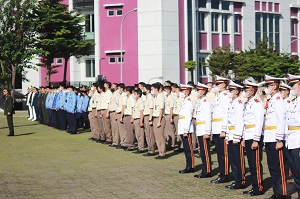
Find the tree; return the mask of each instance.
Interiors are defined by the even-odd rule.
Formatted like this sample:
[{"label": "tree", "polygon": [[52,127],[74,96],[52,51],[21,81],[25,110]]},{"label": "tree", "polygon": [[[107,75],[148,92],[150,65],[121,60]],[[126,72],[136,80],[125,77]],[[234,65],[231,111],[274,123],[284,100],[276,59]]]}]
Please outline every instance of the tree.
[{"label": "tree", "polygon": [[39,6],[35,11],[36,15],[36,19],[37,29],[39,36],[39,41],[36,46],[43,51],[40,55],[42,58],[42,62],[41,66],[45,67],[47,72],[47,85],[50,82],[51,74],[57,73],[55,69],[59,66],[53,66],[52,63],[54,58],[60,57],[64,58],[64,73],[63,82],[66,83],[67,67],[67,63],[70,57],[74,56],[79,59],[82,56],[91,54],[92,48],[95,44],[92,42],[85,41],[83,31],[83,25],[81,25],[85,19],[78,13],[74,11],[68,12],[67,10],[68,6],[62,3],[62,0],[44,0],[39,2]]},{"label": "tree", "polygon": [[2,0],[0,3],[0,50],[1,76],[3,78],[9,78],[9,88],[12,89],[12,97],[14,97],[14,94],[16,75],[17,72],[22,73],[24,70],[24,68],[30,68],[34,67],[31,63],[32,59],[37,52],[34,45],[36,40],[35,35],[35,29],[34,24],[32,18],[32,12],[36,5],[36,0]]},{"label": "tree", "polygon": [[183,63],[183,67],[187,69],[190,73],[191,80],[195,79],[194,78],[193,75],[193,71],[195,68],[197,64],[196,63],[194,60],[190,60],[188,61]]},{"label": "tree", "polygon": [[208,65],[213,74],[214,75],[229,76],[228,73],[231,69],[235,75],[235,79],[241,80],[241,81],[249,77],[252,77],[258,81],[263,81],[265,74],[277,77],[284,77],[288,73],[298,73],[300,66],[299,60],[295,57],[288,54],[280,53],[276,51],[272,45],[268,46],[268,40],[266,39],[258,43],[255,48],[250,48],[250,46],[248,50],[241,50],[237,52],[232,52],[229,47],[221,48],[221,47],[214,50],[211,56],[208,60]]}]

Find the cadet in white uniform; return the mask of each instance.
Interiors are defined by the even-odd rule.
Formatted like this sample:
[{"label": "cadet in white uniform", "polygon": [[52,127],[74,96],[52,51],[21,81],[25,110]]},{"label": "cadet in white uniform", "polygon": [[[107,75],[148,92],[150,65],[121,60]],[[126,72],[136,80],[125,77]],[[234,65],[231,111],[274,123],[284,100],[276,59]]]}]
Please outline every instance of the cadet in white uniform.
[{"label": "cadet in white uniform", "polygon": [[196,117],[196,133],[199,143],[200,151],[200,155],[202,162],[202,172],[199,174],[194,176],[194,177],[201,178],[206,178],[211,177],[211,171],[212,169],[210,147],[210,143],[209,143],[211,136],[211,106],[208,99],[207,99],[206,95],[208,91],[209,87],[203,84],[199,83],[198,83],[196,87],[197,91],[199,94],[199,102],[196,108],[195,107]]},{"label": "cadet in white uniform", "polygon": [[[277,78],[266,75],[265,77],[266,87],[265,92],[267,95],[271,95],[266,112],[266,116],[264,130],[264,141],[266,150],[267,160],[269,171],[271,176],[274,195],[272,197],[276,198],[287,195],[286,188],[287,187],[283,187],[283,192],[278,194],[277,185],[279,179],[285,180],[285,172],[284,165],[283,150],[282,150],[284,146],[283,142],[285,131],[285,114],[286,110],[285,107],[285,103],[282,97],[279,92],[279,88],[280,82],[283,78]],[[282,185],[285,186],[285,183]]]},{"label": "cadet in white uniform", "polygon": [[228,130],[226,134],[226,139],[228,146],[228,150],[229,160],[232,171],[234,178],[234,182],[230,185],[225,186],[226,188],[235,189],[240,189],[245,188],[245,165],[243,145],[241,143],[242,139],[242,135],[244,127],[243,119],[242,117],[244,108],[244,104],[239,96],[243,88],[244,87],[240,85],[231,81],[228,90],[229,90],[228,95],[231,100],[228,112]]},{"label": "cadet in white uniform", "polygon": [[244,125],[243,138],[245,145],[246,153],[251,174],[252,188],[251,190],[243,192],[245,194],[249,194],[252,196],[260,195],[263,194],[262,189],[263,191],[262,178],[263,170],[261,162],[262,158],[262,148],[263,144],[262,139],[262,130],[264,119],[264,110],[263,103],[259,99],[255,97],[259,85],[245,80],[244,85],[245,89],[242,94],[244,98],[246,98],[245,106],[243,115]]},{"label": "cadet in white uniform", "polygon": [[183,103],[179,114],[178,129],[178,134],[182,136],[183,147],[186,159],[186,168],[178,172],[182,174],[185,173],[189,173],[194,172],[194,153],[192,143],[192,135],[191,135],[194,131],[192,123],[192,118],[194,107],[191,97],[190,98],[191,91],[193,87],[188,85],[180,85],[181,91],[185,94],[185,98]]},{"label": "cadet in white uniform", "polygon": [[296,97],[292,102],[287,113],[287,118],[286,123],[287,121],[288,130],[286,136],[286,145],[287,149],[285,154],[287,158],[289,161],[289,165],[291,168],[296,188],[298,192],[298,198],[300,198],[300,166],[299,168],[300,162],[300,155],[299,157],[300,151],[300,97],[299,99],[300,93],[300,76],[294,75],[289,74],[289,85],[291,86],[291,90],[290,92],[292,96]]},{"label": "cadet in white uniform", "polygon": [[217,153],[218,163],[220,175],[217,178],[211,181],[211,183],[224,183],[229,181],[228,176],[229,172],[228,151],[227,146],[225,142],[225,137],[227,129],[227,114],[230,103],[230,99],[229,98],[226,90],[230,80],[222,77],[216,76],[216,87],[214,88],[217,94],[214,99],[213,105],[212,116],[212,128],[213,138],[215,145]]}]

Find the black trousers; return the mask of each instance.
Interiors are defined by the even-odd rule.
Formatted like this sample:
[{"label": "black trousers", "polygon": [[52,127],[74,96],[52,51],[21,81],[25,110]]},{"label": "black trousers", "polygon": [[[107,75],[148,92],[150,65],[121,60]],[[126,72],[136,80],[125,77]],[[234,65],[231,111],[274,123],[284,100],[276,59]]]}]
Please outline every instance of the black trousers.
[{"label": "black trousers", "polygon": [[48,125],[49,121],[49,116],[46,108],[44,107],[42,107],[42,111],[43,117],[42,115],[43,119],[43,124]]},{"label": "black trousers", "polygon": [[83,128],[85,129],[89,129],[90,127],[90,123],[88,117],[89,112],[88,114],[88,112],[84,112],[82,113],[83,123]]},{"label": "black trousers", "polygon": [[39,123],[42,124],[43,124],[43,115],[41,106],[38,107],[39,113]]},{"label": "black trousers", "polygon": [[58,111],[54,110],[52,110],[52,126],[57,129],[59,128],[58,115]]},{"label": "black trousers", "polygon": [[267,158],[267,162],[271,178],[272,182],[273,192],[274,190],[275,195],[287,195],[285,183],[286,182],[282,183],[283,187],[282,190],[284,190],[280,193],[277,192],[279,192],[278,187],[278,180],[282,179],[284,182],[286,177],[285,174],[283,149],[279,150],[276,150],[276,143],[278,142],[271,142],[269,143],[265,143],[265,146]]},{"label": "black trousers", "polygon": [[253,141],[254,140],[246,140],[245,142],[246,156],[247,154],[248,164],[250,169],[252,185],[254,191],[262,191],[263,189],[262,181],[263,177],[263,168],[261,163],[262,159],[262,150],[263,142],[261,141],[257,143],[259,143],[259,147],[255,150],[252,150],[251,148]]},{"label": "black trousers", "polygon": [[58,117],[59,129],[62,130],[66,130],[67,128],[66,113],[64,110],[60,109],[58,111]]},{"label": "black trousers", "polygon": [[14,131],[13,120],[13,115],[11,114],[6,116],[7,120],[7,122],[9,130],[9,134],[7,135],[14,135]]},{"label": "black trousers", "polygon": [[220,175],[218,176],[222,178],[224,177],[228,177],[229,171],[229,165],[228,150],[227,145],[225,142],[225,137],[223,138],[220,137],[220,134],[214,134],[213,137],[217,153],[217,156],[219,169]]},{"label": "black trousers", "polygon": [[48,117],[49,119],[48,124],[49,126],[53,126],[53,122],[52,124],[53,120],[53,115],[52,117],[53,111],[51,109],[47,109]]},{"label": "black trousers", "polygon": [[200,149],[200,155],[202,162],[202,174],[212,173],[211,172],[212,168],[211,161],[211,156],[209,140],[211,139],[205,139],[204,136],[198,136],[199,145]]},{"label": "black trousers", "polygon": [[298,198],[300,198],[300,163],[300,155],[299,157],[300,152],[300,148],[292,149],[287,150],[289,149],[284,148],[283,150],[286,158],[288,160],[288,164],[292,171],[292,175],[294,179],[294,183],[296,188],[298,192]]},{"label": "black trousers", "polygon": [[243,147],[240,142],[237,144],[233,144],[233,141],[229,141],[228,144],[228,150],[229,160],[231,168],[234,178],[235,183],[244,185],[245,183],[245,166],[244,151]]},{"label": "black trousers", "polygon": [[193,135],[189,134],[186,136],[180,136],[182,137],[183,147],[184,152],[186,160],[186,168],[190,168],[188,169],[194,168],[194,154],[192,142],[192,136]]},{"label": "black trousers", "polygon": [[77,132],[77,127],[76,114],[74,114],[67,112],[66,115],[67,113],[68,126],[69,124],[68,132],[74,134],[78,133]]}]

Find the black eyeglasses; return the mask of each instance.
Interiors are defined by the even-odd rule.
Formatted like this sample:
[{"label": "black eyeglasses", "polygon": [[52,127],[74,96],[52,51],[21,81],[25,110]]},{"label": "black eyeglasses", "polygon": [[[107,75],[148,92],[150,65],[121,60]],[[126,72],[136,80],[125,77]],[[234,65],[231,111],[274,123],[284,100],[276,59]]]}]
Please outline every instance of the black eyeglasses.
[{"label": "black eyeglasses", "polygon": [[223,83],[224,82],[216,82],[215,85],[217,86]]},{"label": "black eyeglasses", "polygon": [[292,87],[300,81],[296,81],[298,82],[293,82],[289,83],[289,86]]}]

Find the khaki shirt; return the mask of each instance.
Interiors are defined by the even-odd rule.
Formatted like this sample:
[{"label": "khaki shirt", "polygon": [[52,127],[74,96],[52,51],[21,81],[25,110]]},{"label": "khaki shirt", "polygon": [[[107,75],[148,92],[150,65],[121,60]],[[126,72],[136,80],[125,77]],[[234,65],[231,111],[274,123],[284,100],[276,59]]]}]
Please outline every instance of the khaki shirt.
[{"label": "khaki shirt", "polygon": [[126,93],[124,92],[120,94],[120,96],[117,101],[116,106],[117,104],[116,111],[118,113],[120,113],[122,110],[123,102],[126,97],[127,99]]},{"label": "khaki shirt", "polygon": [[146,101],[144,101],[144,115],[150,115],[150,109],[153,109],[154,105],[154,103],[153,105],[154,100],[153,96],[150,94],[148,94],[147,98],[146,96]]},{"label": "khaki shirt", "polygon": [[119,93],[115,91],[114,94],[113,92],[110,98],[109,107],[109,111],[116,111],[116,110],[118,106],[118,101],[120,97],[120,94]]},{"label": "khaki shirt", "polygon": [[[128,97],[127,96],[127,100],[125,97],[126,102],[125,105],[124,115],[132,115],[132,108],[133,108],[135,103],[135,99],[133,99],[132,95]],[[123,106],[124,104],[125,100],[124,102],[123,100]]]},{"label": "khaki shirt", "polygon": [[160,94],[159,93],[157,97],[155,97],[154,101],[153,116],[154,117],[159,117],[160,111],[160,110],[164,110],[165,103],[164,102],[164,97]]},{"label": "khaki shirt", "polygon": [[173,114],[178,115],[179,115],[180,110],[184,101],[184,98],[177,97],[179,98],[175,99],[174,103]]},{"label": "khaki shirt", "polygon": [[170,95],[166,97],[165,100],[165,107],[164,114],[168,115],[169,113],[170,115],[171,108],[175,107],[174,106],[174,97],[173,97]]},{"label": "khaki shirt", "polygon": [[112,92],[109,90],[107,90],[107,91],[103,93],[103,97],[101,101],[100,109],[105,109],[105,110],[109,108],[110,99],[112,95]]},{"label": "khaki shirt", "polygon": [[133,112],[132,118],[135,119],[139,119],[140,117],[140,111],[143,111],[144,109],[144,104],[142,99],[140,98],[136,101],[135,102]]},{"label": "khaki shirt", "polygon": [[94,93],[91,98],[90,101],[91,108],[97,108],[98,100],[98,99],[100,96],[100,94],[96,91],[94,91]]},{"label": "khaki shirt", "polygon": [[101,104],[103,103],[104,93],[105,92],[101,93],[102,94],[99,93],[96,98],[97,104],[96,108],[97,110],[101,110],[102,109],[102,105]]}]

